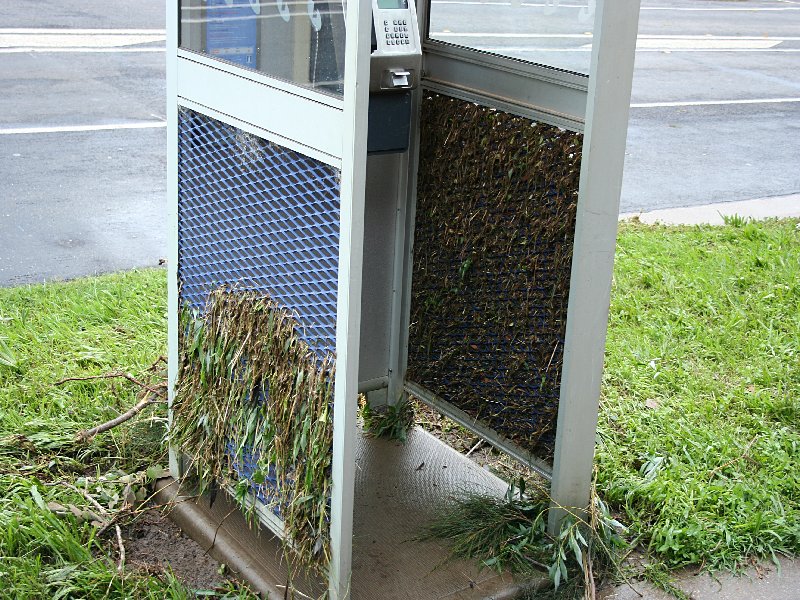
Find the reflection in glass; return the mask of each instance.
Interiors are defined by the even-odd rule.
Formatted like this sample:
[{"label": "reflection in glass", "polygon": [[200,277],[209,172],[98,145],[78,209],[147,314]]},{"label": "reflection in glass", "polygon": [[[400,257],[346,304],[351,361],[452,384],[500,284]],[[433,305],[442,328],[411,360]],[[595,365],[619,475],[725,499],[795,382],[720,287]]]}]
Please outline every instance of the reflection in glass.
[{"label": "reflection in glass", "polygon": [[345,35],[344,16],[341,0],[322,1],[318,0],[180,0],[180,47],[197,52],[303,86],[339,96],[343,94]]},{"label": "reflection in glass", "polygon": [[596,0],[533,0],[525,2],[518,0],[432,0],[430,16],[430,39],[493,53],[580,74],[589,74],[593,25]]}]

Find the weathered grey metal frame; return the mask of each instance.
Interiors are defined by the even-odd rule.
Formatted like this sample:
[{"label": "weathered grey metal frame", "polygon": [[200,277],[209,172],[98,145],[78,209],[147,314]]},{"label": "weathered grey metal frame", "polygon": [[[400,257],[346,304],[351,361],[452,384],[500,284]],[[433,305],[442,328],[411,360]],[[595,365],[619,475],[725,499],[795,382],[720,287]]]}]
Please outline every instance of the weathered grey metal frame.
[{"label": "weathered grey metal frame", "polygon": [[[344,97],[339,99],[178,48],[178,0],[165,0],[167,19],[167,111],[168,118],[167,179],[169,233],[168,285],[169,335],[169,397],[173,400],[178,364],[178,300],[177,277],[178,253],[178,106],[187,106],[338,167],[341,172],[340,205],[340,239],[337,308],[337,362],[334,404],[334,432],[332,478],[330,600],[342,600],[348,597],[351,571],[354,488],[354,445],[357,432],[357,412],[361,279],[366,168],[369,53],[372,14],[370,0],[348,1]],[[170,469],[179,478],[183,471],[182,456],[178,448],[170,448]],[[283,107],[285,112],[276,118],[274,112],[255,109],[266,105]],[[315,124],[326,118],[328,127],[318,128]]]},{"label": "weathered grey metal frame", "polygon": [[432,91],[441,92],[465,100],[493,106],[499,109],[575,131],[582,131],[586,99],[587,77],[580,75],[559,71],[509,58],[457,47],[444,42],[428,41],[425,45],[425,72],[424,87]]},{"label": "weathered grey metal frame", "polygon": [[462,426],[476,433],[493,446],[529,467],[548,480],[552,478],[552,469],[549,464],[497,434],[494,430],[484,425],[450,403],[423,387],[410,381],[406,381],[404,387],[405,391],[441,413]]},{"label": "weathered grey metal frame", "polygon": [[[343,101],[179,50],[177,44],[178,12],[175,0],[167,0],[168,217],[169,221],[169,365],[170,399],[177,374],[177,246],[177,113],[179,104],[210,111],[214,116],[315,156],[342,169],[339,291],[337,311],[337,371],[334,419],[334,453],[331,531],[333,558],[329,588],[332,600],[347,598],[351,566],[357,393],[388,388],[388,402],[396,402],[405,390],[416,394],[552,479],[552,497],[556,506],[583,507],[588,503],[612,271],[639,0],[597,0],[590,78],[435,42],[426,42],[424,87],[585,133],[555,455],[551,470],[445,403],[406,380],[415,200],[415,186],[418,154],[420,91],[413,99],[411,152],[397,163],[408,175],[398,186],[390,353],[387,376],[358,383],[361,281],[371,14],[370,0],[348,1],[345,93]],[[323,111],[336,121],[327,132],[302,133],[303,122],[287,133],[249,112],[243,119],[215,89],[206,93],[200,88],[210,72],[211,79],[244,85],[255,94],[290,101],[288,120],[301,120],[304,110]],[[420,31],[427,31],[429,4],[424,0],[419,5]],[[170,469],[181,475],[180,453],[170,451]],[[198,96],[181,99],[179,84]],[[180,81],[179,74],[182,65],[191,79]],[[550,527],[557,526],[559,513],[554,511]],[[491,88],[485,85],[491,72]]]},{"label": "weathered grey metal frame", "polygon": [[[639,0],[597,0],[590,75],[582,76],[430,40],[424,44],[423,88],[489,106],[576,131],[584,131],[584,139],[563,366],[553,466],[545,464],[421,386],[406,381],[406,390],[551,480],[551,497],[556,510],[551,511],[549,527],[555,532],[565,512],[557,507],[585,508],[590,500],[591,480],[617,224],[639,8]],[[407,333],[410,311],[411,270],[416,193],[411,188],[407,197],[406,240],[401,268],[405,276],[402,316],[406,334],[397,341],[404,352],[400,370],[405,379],[408,341]],[[422,93],[418,91],[415,100],[415,120],[410,163],[416,166],[418,159],[418,107]],[[428,32],[430,0],[419,0],[420,31]]]},{"label": "weathered grey metal frame", "polygon": [[[597,0],[585,126],[564,352],[551,496],[556,506],[584,508],[590,500],[593,459],[610,300],[627,129],[640,4],[639,0]],[[550,513],[550,529],[555,532],[564,512],[558,509]]]}]

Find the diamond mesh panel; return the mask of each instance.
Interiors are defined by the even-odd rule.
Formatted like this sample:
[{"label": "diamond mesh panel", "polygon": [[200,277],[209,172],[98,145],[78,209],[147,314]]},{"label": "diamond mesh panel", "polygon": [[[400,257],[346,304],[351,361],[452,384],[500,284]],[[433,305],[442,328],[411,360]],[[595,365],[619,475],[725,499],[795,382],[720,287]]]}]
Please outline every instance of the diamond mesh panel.
[{"label": "diamond mesh panel", "polygon": [[580,165],[581,135],[445,96],[428,94],[423,102],[414,250],[408,377],[523,448],[547,459],[552,451],[558,405]]},{"label": "diamond mesh panel", "polygon": [[335,351],[335,337],[339,233],[339,172],[334,168],[191,110],[182,110],[179,116],[178,272],[182,301],[202,310],[209,290],[223,284],[267,293],[278,303],[295,313],[303,328],[300,335],[320,357]]}]

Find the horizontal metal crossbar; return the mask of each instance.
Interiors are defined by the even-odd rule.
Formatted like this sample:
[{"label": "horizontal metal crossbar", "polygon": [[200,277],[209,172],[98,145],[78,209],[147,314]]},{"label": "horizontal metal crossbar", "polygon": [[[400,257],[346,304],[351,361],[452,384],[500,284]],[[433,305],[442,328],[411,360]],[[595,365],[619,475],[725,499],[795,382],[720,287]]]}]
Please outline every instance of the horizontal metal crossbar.
[{"label": "horizontal metal crossbar", "polygon": [[492,445],[539,474],[549,481],[552,477],[552,466],[523,449],[480,422],[472,418],[464,412],[422,386],[410,381],[406,381],[403,386],[406,392],[457,423],[473,432]]}]

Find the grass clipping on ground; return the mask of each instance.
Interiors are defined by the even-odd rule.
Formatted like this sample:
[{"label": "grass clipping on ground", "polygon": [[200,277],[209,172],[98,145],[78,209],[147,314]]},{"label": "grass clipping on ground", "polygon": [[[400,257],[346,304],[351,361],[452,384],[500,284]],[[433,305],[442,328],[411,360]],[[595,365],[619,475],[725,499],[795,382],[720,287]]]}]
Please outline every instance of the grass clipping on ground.
[{"label": "grass clipping on ground", "polygon": [[117,379],[72,381],[56,387],[53,383],[67,377],[91,377],[118,370],[139,374],[149,382],[158,374],[146,372],[155,358],[166,352],[166,279],[164,270],[145,270],[59,283],[0,289],[0,580],[1,598],[166,598],[187,599],[195,596],[166,571],[141,569],[124,561],[114,534],[114,524],[124,525],[136,512],[148,479],[158,474],[157,465],[166,460],[162,439],[166,428],[166,404],[157,404],[134,419],[90,440],[78,440],[79,432],[116,416],[136,404],[139,387]]},{"label": "grass clipping on ground", "polygon": [[252,514],[251,493],[256,492],[268,509],[278,511],[287,531],[284,546],[302,565],[326,568],[330,560],[329,513],[333,428],[331,402],[334,380],[334,356],[319,358],[299,336],[300,325],[287,311],[262,294],[220,287],[210,293],[202,316],[183,309],[180,330],[180,366],[172,410],[171,441],[193,459],[193,469],[204,488],[211,485],[231,486],[242,508]]}]

